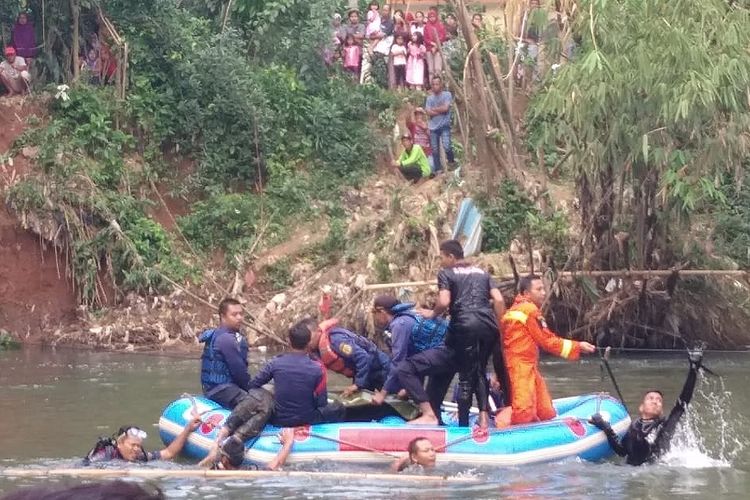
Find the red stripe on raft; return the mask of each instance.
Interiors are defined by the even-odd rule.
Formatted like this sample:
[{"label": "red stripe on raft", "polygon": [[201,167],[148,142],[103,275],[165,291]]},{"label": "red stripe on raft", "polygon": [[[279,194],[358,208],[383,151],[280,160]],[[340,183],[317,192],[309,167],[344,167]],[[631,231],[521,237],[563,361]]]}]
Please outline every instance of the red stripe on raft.
[{"label": "red stripe on raft", "polygon": [[388,452],[392,451],[401,452],[406,451],[410,441],[418,437],[424,437],[430,440],[436,449],[442,451],[446,445],[446,431],[439,429],[421,429],[417,428],[401,429],[360,429],[339,429],[339,439],[344,442],[339,444],[339,451],[360,451],[365,448]]}]

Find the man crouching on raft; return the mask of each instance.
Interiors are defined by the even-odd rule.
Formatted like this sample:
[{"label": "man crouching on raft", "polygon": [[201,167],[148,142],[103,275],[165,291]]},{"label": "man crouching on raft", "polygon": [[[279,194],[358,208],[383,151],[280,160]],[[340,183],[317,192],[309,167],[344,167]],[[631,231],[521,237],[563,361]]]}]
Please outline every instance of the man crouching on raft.
[{"label": "man crouching on raft", "polygon": [[604,431],[611,447],[618,455],[626,457],[627,464],[636,466],[655,461],[668,450],[677,425],[692,398],[697,378],[697,374],[702,365],[703,350],[694,350],[689,353],[689,372],[678,400],[668,417],[664,418],[663,409],[663,394],[658,390],[650,390],[645,393],[639,408],[639,418],[632,422],[623,439],[619,440],[609,423],[598,413],[592,416],[591,423]]},{"label": "man crouching on raft", "polygon": [[519,294],[516,298],[513,305],[502,317],[503,349],[509,379],[511,406],[505,408],[496,415],[496,424],[499,429],[509,425],[549,420],[556,416],[556,411],[539,368],[539,348],[568,360],[577,360],[581,353],[594,353],[597,347],[587,342],[580,342],[558,337],[548,328],[540,309],[544,302],[546,293],[542,279],[534,274],[522,278],[519,283]]}]

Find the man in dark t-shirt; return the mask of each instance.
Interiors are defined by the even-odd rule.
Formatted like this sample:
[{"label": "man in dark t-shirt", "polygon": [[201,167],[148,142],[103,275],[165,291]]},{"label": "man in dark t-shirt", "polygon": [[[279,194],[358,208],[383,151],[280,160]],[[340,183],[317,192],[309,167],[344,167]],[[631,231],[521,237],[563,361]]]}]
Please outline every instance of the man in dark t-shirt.
[{"label": "man in dark t-shirt", "polygon": [[[505,306],[501,293],[488,273],[465,261],[461,244],[455,240],[443,241],[440,247],[442,268],[438,275],[439,295],[433,311],[419,311],[426,319],[439,316],[448,310],[451,318],[445,345],[453,350],[454,362],[459,375],[457,401],[460,426],[468,426],[471,403],[475,394],[480,413],[478,423],[480,427],[487,428],[489,421],[488,406],[489,386],[485,373],[488,362],[499,339],[499,319],[504,314]],[[413,423],[432,423],[437,419],[428,412]],[[505,373],[499,373],[498,378],[505,380]]]},{"label": "man in dark t-shirt", "polygon": [[281,427],[292,427],[320,423],[341,421],[344,417],[344,407],[339,403],[327,403],[327,372],[325,366],[318,360],[312,358],[307,350],[309,346],[312,334],[311,329],[317,327],[314,321],[303,320],[290,328],[289,335],[291,350],[273,358],[266,365],[250,383],[251,387],[258,388],[273,380],[275,405],[271,423]]}]

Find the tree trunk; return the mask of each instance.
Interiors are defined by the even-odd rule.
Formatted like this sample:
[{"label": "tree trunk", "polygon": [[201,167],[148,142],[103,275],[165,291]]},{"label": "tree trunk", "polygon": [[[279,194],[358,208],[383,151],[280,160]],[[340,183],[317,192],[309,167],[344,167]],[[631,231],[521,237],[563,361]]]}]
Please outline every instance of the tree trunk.
[{"label": "tree trunk", "polygon": [[79,38],[79,23],[80,9],[79,0],[70,0],[70,4],[72,24],[72,42],[71,46],[72,58],[72,67],[73,81],[76,82],[80,76],[80,61],[79,57],[80,53]]}]

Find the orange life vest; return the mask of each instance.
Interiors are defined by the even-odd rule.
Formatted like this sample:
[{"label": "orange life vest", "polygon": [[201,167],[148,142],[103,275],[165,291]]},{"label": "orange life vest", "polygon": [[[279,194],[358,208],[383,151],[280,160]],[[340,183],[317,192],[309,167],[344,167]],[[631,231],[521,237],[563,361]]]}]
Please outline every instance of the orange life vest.
[{"label": "orange life vest", "polygon": [[335,317],[324,321],[319,324],[320,335],[318,342],[318,350],[320,355],[320,359],[327,368],[348,377],[354,377],[354,371],[345,365],[345,361],[332,349],[330,338],[330,332],[339,323]]}]

